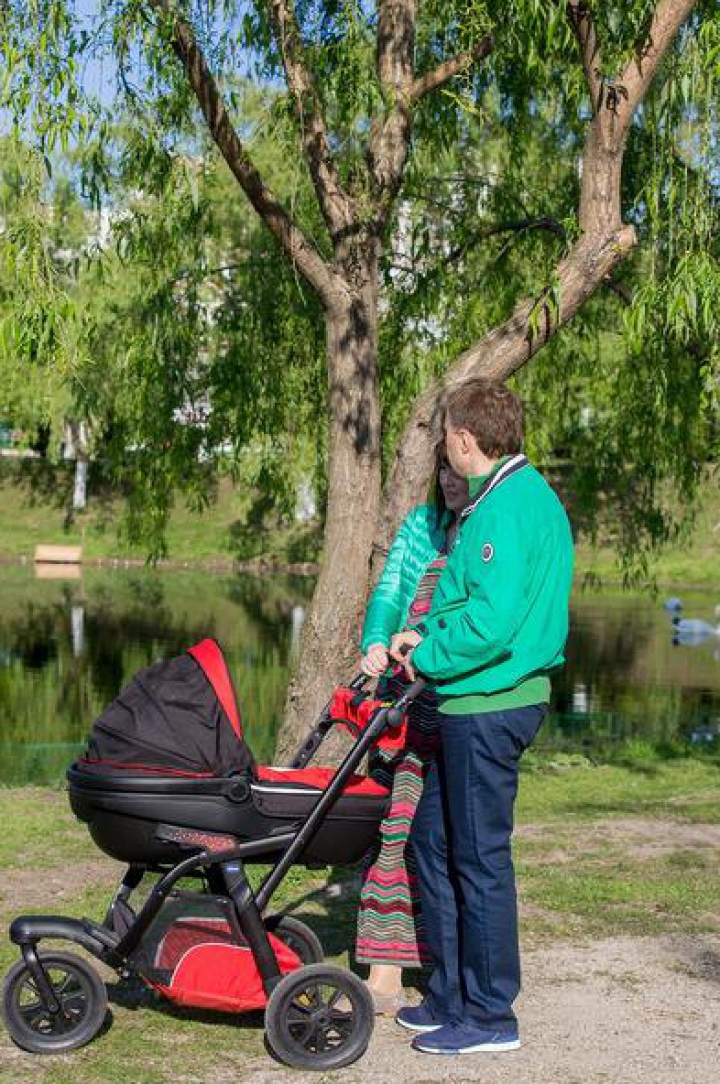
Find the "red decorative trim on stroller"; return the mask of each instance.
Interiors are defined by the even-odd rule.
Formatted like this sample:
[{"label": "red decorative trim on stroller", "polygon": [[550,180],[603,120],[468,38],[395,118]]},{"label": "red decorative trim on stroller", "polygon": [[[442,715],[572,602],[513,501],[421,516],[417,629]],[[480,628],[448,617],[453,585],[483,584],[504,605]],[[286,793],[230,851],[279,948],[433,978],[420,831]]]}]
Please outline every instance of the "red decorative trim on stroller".
[{"label": "red decorative trim on stroller", "polygon": [[114,771],[123,771],[139,772],[143,774],[184,778],[192,779],[215,778],[215,772],[193,772],[162,766],[148,766],[143,764],[120,762],[107,759],[90,759],[83,755],[77,762],[93,770],[99,766],[109,768]]}]

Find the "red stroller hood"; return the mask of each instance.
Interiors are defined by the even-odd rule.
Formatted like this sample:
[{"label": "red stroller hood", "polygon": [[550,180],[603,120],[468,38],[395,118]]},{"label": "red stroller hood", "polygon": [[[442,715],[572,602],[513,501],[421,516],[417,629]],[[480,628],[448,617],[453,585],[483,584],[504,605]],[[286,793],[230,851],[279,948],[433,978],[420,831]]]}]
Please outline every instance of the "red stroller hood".
[{"label": "red stroller hood", "polygon": [[220,646],[214,639],[207,638],[188,649],[187,653],[196,659],[210,682],[239,740],[243,740],[243,733],[234,689],[229,671]]}]

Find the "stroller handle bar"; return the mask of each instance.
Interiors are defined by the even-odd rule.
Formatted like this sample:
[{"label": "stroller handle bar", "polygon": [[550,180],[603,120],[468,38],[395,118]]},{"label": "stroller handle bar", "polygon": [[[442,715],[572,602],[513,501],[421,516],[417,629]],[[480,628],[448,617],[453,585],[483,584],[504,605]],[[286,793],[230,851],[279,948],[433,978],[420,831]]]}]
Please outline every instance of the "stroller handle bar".
[{"label": "stroller handle bar", "polygon": [[413,682],[394,705],[395,709],[401,709],[407,706],[411,703],[426,689],[428,683],[425,678],[420,677]]},{"label": "stroller handle bar", "polygon": [[[329,700],[323,709],[318,722],[297,750],[289,766],[295,768],[305,767],[309,762],[334,724],[330,713],[331,703]],[[427,681],[423,678],[418,678],[406,689],[398,700],[384,708],[379,714],[385,721],[386,725],[394,725],[401,713],[427,688]],[[370,678],[361,673],[354,677],[349,684],[350,689],[361,691]]]}]

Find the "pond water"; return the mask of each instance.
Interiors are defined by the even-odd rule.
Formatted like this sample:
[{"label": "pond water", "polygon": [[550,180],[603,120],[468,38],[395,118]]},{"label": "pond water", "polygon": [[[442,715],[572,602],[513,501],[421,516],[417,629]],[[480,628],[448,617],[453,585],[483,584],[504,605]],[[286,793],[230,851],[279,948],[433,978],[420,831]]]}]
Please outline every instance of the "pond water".
[{"label": "pond water", "polygon": [[[198,573],[86,570],[81,579],[37,579],[33,567],[5,566],[0,571],[0,783],[59,782],[98,714],[138,669],[181,651],[206,635],[215,636],[224,647],[235,681],[248,738],[259,760],[270,759],[282,709],[292,653],[313,584],[307,580],[227,576]],[[602,755],[618,743],[634,738],[656,743],[675,738],[702,744],[716,740],[720,730],[720,638],[694,646],[673,646],[669,618],[659,601],[639,594],[605,591],[574,594],[566,669],[555,678],[553,709],[537,743],[540,749]],[[720,585],[716,594],[697,593],[685,596],[686,615],[713,620],[713,606],[720,601]]]}]

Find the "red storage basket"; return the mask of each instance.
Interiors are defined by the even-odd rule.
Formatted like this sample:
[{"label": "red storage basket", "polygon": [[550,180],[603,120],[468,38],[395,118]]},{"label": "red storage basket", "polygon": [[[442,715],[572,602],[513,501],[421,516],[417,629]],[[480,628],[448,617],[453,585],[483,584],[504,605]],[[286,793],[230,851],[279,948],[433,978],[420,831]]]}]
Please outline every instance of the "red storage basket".
[{"label": "red storage basket", "polygon": [[[228,1012],[242,1012],[266,1007],[267,999],[250,947],[233,927],[229,915],[229,900],[204,894],[176,892],[171,895],[145,937],[133,961],[145,981],[171,1001],[184,1006]],[[286,974],[302,966],[302,959],[277,937],[269,933],[269,939],[277,958],[281,973]]]}]

